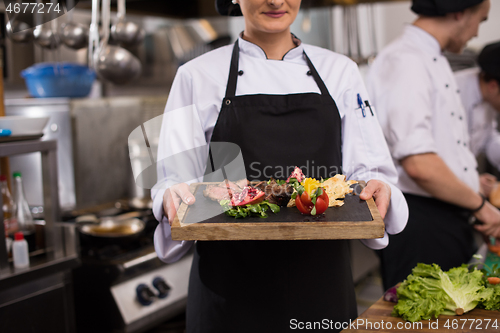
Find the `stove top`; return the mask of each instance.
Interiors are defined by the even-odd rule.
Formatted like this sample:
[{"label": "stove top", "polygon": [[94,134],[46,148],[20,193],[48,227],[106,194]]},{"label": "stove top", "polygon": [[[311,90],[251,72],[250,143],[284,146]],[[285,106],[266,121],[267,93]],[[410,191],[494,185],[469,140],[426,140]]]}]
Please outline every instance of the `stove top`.
[{"label": "stove top", "polygon": [[71,212],[70,216],[66,218],[66,222],[73,223],[84,221],[96,221],[100,218],[111,217],[123,217],[127,215],[140,219],[145,223],[145,227],[139,236],[132,239],[123,240],[119,238],[113,241],[103,241],[98,238],[89,237],[79,234],[81,258],[85,261],[95,261],[104,264],[113,264],[128,261],[138,256],[142,256],[144,251],[153,248],[153,238],[155,229],[158,223],[153,214],[151,208],[135,208],[130,206],[127,201],[117,201],[117,202],[100,205],[81,210]]},{"label": "stove top", "polygon": [[113,208],[83,213],[93,214],[97,217],[116,216],[128,213],[135,213],[146,225],[140,236],[126,242],[118,241],[93,242],[91,238],[80,235],[80,250],[82,265],[73,272],[73,277],[77,318],[77,324],[80,332],[129,332],[142,331],[165,320],[184,312],[187,299],[187,289],[192,258],[191,252],[176,263],[166,264],[159,260],[154,250],[153,237],[155,229],[158,224],[150,209],[135,210],[112,207]]},{"label": "stove top", "polygon": [[107,263],[127,261],[132,259],[136,256],[141,256],[145,248],[153,248],[153,238],[155,229],[158,224],[151,211],[141,212],[140,219],[145,222],[145,227],[142,233],[135,239],[128,239],[125,241],[118,241],[114,242],[108,241],[95,241],[80,234],[80,240],[81,256],[83,260],[92,259]]}]

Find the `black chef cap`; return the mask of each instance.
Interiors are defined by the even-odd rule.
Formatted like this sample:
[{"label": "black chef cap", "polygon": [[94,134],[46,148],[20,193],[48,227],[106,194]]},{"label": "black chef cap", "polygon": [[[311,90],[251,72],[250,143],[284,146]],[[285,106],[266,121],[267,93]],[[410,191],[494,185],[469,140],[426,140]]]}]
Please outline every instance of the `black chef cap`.
[{"label": "black chef cap", "polygon": [[233,5],[232,0],[216,0],[215,3],[217,12],[222,15],[227,16],[242,16],[241,8],[240,8],[239,4],[234,4]]},{"label": "black chef cap", "polygon": [[479,4],[485,0],[412,0],[412,11],[419,15],[428,16],[444,16],[449,13],[459,12]]},{"label": "black chef cap", "polygon": [[496,42],[488,45],[483,48],[478,57],[478,63],[484,73],[500,82],[500,42]]}]

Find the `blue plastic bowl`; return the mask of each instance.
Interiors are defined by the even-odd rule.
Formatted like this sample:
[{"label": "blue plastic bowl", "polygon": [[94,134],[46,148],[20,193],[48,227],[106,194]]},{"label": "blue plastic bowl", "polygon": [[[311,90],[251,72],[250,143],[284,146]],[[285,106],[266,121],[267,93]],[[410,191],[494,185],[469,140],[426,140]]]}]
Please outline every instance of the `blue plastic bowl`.
[{"label": "blue plastic bowl", "polygon": [[41,63],[32,66],[22,71],[21,75],[24,79],[28,90],[31,96],[39,98],[52,97],[86,97],[90,92],[91,88],[96,76],[95,72],[86,66],[72,63]]}]

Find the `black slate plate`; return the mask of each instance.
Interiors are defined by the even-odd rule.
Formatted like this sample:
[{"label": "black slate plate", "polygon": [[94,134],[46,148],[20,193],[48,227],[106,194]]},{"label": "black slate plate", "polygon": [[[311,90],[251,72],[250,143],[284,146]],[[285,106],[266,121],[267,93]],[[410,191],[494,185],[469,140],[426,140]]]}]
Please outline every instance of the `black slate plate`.
[{"label": "black slate plate", "polygon": [[[300,213],[296,207],[286,208],[288,207],[281,207],[280,213],[274,214],[269,209],[267,218],[251,217],[236,219],[225,214],[218,202],[209,199],[203,196],[203,191],[206,185],[201,185],[196,188],[195,193],[196,202],[187,209],[183,224],[189,224],[198,222],[207,223],[254,223],[259,222],[263,223],[270,222],[348,222],[369,221],[373,220],[370,210],[366,201],[360,200],[358,196],[350,194],[346,196],[344,205],[340,207],[331,207],[327,209],[325,213],[318,216],[306,216]],[[355,188],[354,192],[361,193]],[[213,216],[208,218],[205,216]]]}]

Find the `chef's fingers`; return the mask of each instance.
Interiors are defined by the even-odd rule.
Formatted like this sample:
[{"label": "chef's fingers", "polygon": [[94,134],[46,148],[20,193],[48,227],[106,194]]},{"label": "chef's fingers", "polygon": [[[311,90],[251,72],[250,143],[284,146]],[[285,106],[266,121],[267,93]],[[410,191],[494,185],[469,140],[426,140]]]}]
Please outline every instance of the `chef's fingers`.
[{"label": "chef's fingers", "polygon": [[179,198],[181,198],[183,202],[189,205],[193,204],[195,202],[195,198],[191,192],[190,193],[189,187],[190,186],[185,183],[181,183],[172,187],[173,191],[177,194]]},{"label": "chef's fingers", "polygon": [[180,200],[175,193],[170,191],[168,188],[165,194],[167,199],[164,199],[164,212],[165,212],[170,225],[172,225],[172,222],[176,214],[177,209],[180,202]]},{"label": "chef's fingers", "polygon": [[378,210],[382,218],[385,218],[386,213],[387,213],[390,202],[391,195],[391,191],[390,186],[383,182],[378,180],[370,180],[360,194],[360,199],[364,200],[368,200],[373,197]]},{"label": "chef's fingers", "polygon": [[481,193],[487,197],[489,197],[491,192],[494,188],[496,186],[497,178],[494,176],[490,174],[486,173],[480,175],[480,189]]},{"label": "chef's fingers", "polygon": [[493,236],[498,238],[500,235],[500,211],[490,203],[486,201],[483,207],[473,215],[482,223],[475,225],[476,230],[481,232],[488,236]]},{"label": "chef's fingers", "polygon": [[498,180],[497,179],[494,175],[488,173],[484,173],[480,175],[480,179],[490,183],[494,183]]},{"label": "chef's fingers", "polygon": [[164,211],[168,219],[170,225],[171,225],[181,201],[189,205],[193,204],[195,202],[195,198],[189,190],[189,186],[185,183],[181,183],[173,186],[166,190],[164,196],[163,205]]},{"label": "chef's fingers", "polygon": [[496,238],[500,238],[500,225],[496,224],[479,224],[474,226],[476,230],[480,231],[482,233],[487,236],[492,236]]}]

